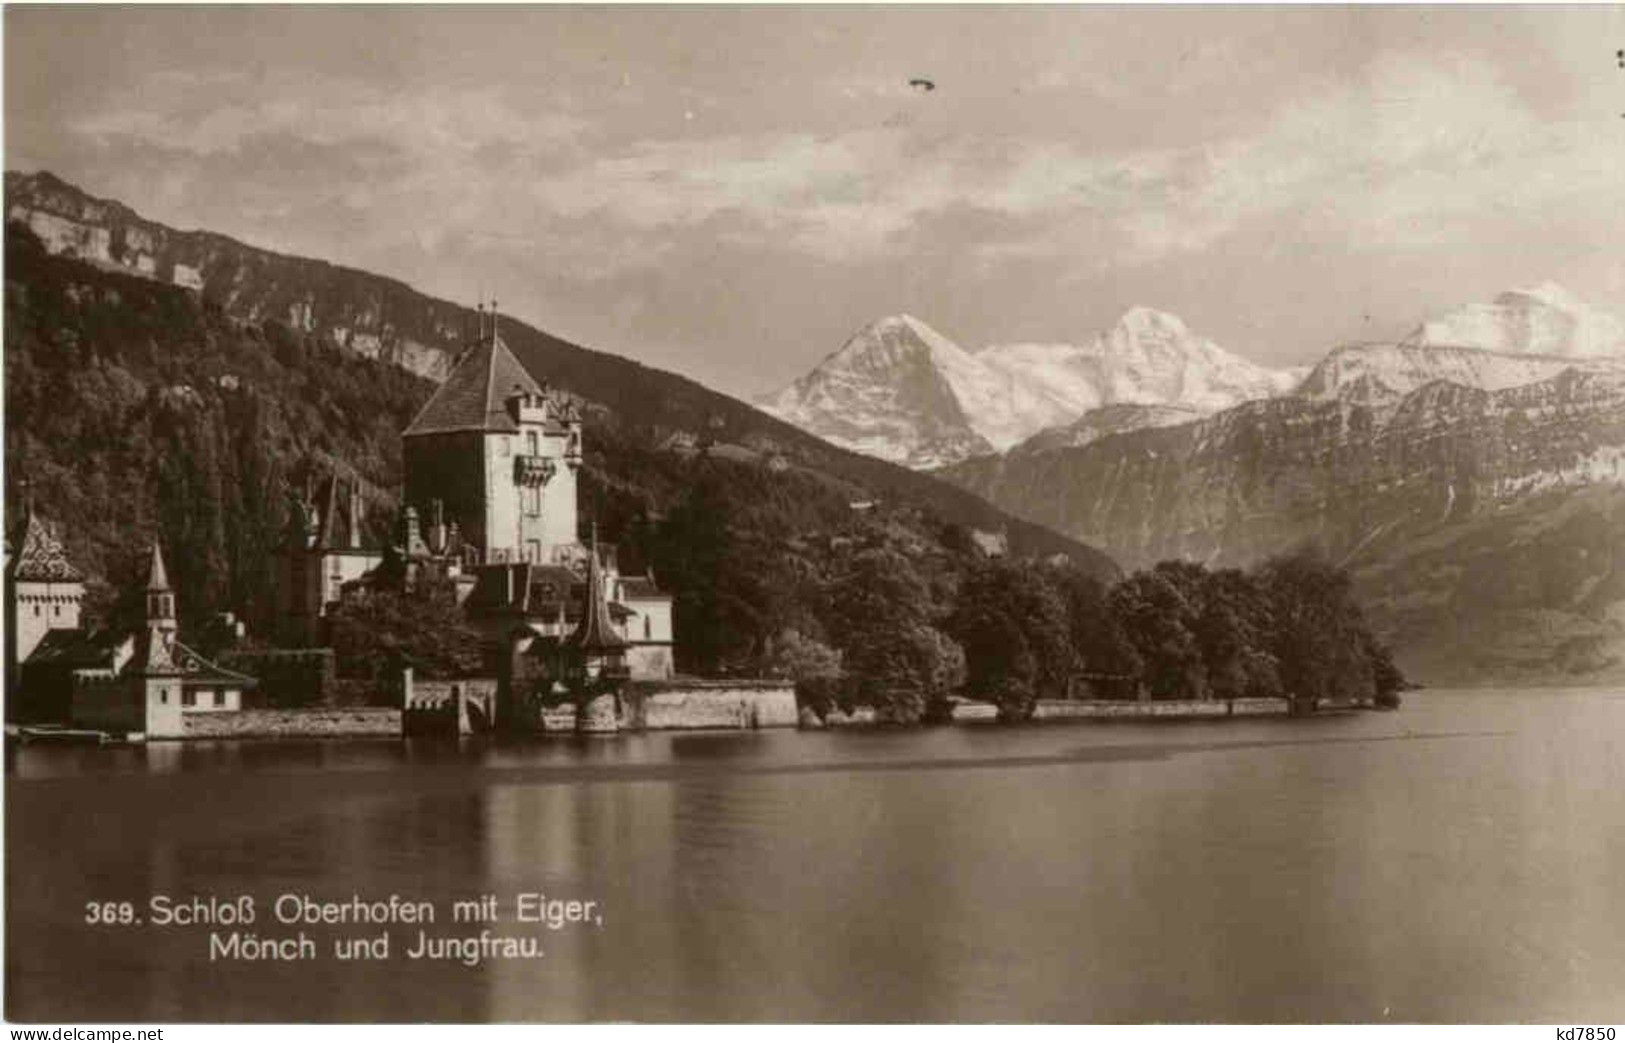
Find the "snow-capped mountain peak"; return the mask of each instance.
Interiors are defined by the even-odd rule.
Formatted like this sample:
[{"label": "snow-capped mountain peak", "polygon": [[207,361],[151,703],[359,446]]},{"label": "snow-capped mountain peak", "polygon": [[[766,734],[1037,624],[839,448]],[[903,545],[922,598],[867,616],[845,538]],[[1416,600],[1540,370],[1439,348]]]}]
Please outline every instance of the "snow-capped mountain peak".
[{"label": "snow-capped mountain peak", "polygon": [[970,353],[914,316],[902,313],[871,322],[809,374],[760,404],[771,413],[841,445],[918,467],[936,466],[983,453],[1007,450],[1044,428],[1069,424],[1090,410],[1116,403],[1177,406],[1203,413],[1290,390],[1297,376],[1264,369],[1191,332],[1179,317],[1145,306],[1127,310],[1112,327],[1079,343],[992,344]]},{"label": "snow-capped mountain peak", "polygon": [[1470,304],[1424,322],[1401,343],[1418,347],[1457,347],[1511,354],[1582,358],[1625,356],[1625,324],[1613,315],[1589,305],[1558,284],[1548,281],[1532,287],[1504,291],[1490,302]]},{"label": "snow-capped mountain peak", "polygon": [[1188,326],[1178,316],[1150,307],[1136,305],[1125,311],[1113,328],[1134,334],[1159,333],[1177,336],[1189,334]]},{"label": "snow-capped mountain peak", "polygon": [[1535,286],[1501,292],[1491,302],[1466,305],[1424,323],[1400,342],[1349,345],[1337,348],[1316,366],[1297,393],[1310,398],[1337,398],[1373,405],[1391,404],[1428,383],[1444,381],[1492,393],[1548,379],[1567,369],[1590,371],[1625,369],[1625,326],[1617,318],[1586,303],[1556,283],[1545,282]]},{"label": "snow-capped mountain peak", "polygon": [[954,384],[981,380],[981,365],[959,346],[912,315],[897,314],[871,322],[854,333],[841,348],[800,379],[758,403],[765,411],[840,446],[914,467],[929,468],[993,450],[968,422]]}]

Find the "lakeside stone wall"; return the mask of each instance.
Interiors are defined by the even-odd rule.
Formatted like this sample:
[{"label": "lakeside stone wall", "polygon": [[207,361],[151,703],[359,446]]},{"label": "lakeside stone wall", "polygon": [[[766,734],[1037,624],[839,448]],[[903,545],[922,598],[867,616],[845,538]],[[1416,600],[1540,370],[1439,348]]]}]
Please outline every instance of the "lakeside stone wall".
[{"label": "lakeside stone wall", "polygon": [[327,709],[252,709],[226,713],[186,714],[182,715],[183,739],[291,738],[314,737],[399,737],[402,729],[401,710],[387,707],[358,707]]},{"label": "lakeside stone wall", "polygon": [[[629,696],[620,722],[623,730],[728,729],[865,726],[875,724],[874,712],[865,706],[848,715],[834,711],[823,721],[801,722],[791,684],[772,681],[689,681],[638,686]],[[227,713],[184,714],[183,739],[206,739],[345,737],[397,737],[403,734],[402,711],[398,708],[360,707],[324,709],[252,709]],[[1041,701],[1035,706],[1034,720],[1135,719],[1212,719],[1229,717],[1287,715],[1289,703],[1284,698],[1234,701],[1109,702],[1105,701]],[[997,710],[988,703],[962,702],[955,704],[953,718],[956,723],[995,722]],[[575,708],[567,703],[544,714],[545,731],[574,732]],[[445,686],[448,705],[451,682],[430,682],[433,687]],[[1354,709],[1353,705],[1321,709]]]},{"label": "lakeside stone wall", "polygon": [[1289,709],[1288,699],[1204,700],[1138,701],[1059,701],[1041,700],[1035,705],[1034,720],[1097,719],[1148,719],[1171,718],[1187,719],[1250,716],[1285,715]]},{"label": "lakeside stone wall", "polygon": [[770,680],[735,680],[721,681],[681,680],[664,683],[636,685],[628,694],[628,726],[650,730],[791,728],[798,727],[799,717],[793,683]]}]

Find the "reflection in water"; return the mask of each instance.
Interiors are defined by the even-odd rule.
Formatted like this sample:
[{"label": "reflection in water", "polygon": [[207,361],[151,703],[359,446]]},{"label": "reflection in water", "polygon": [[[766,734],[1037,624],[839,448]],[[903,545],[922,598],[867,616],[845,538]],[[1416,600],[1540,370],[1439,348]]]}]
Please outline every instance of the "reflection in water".
[{"label": "reflection in water", "polygon": [[[7,1015],[24,1020],[562,1021],[623,1020],[1541,1021],[1606,1019],[1624,1003],[1625,903],[1613,873],[1625,860],[1624,702],[1596,693],[1425,693],[1400,712],[1319,719],[872,732],[654,735],[544,743],[265,742],[7,749]],[[435,902],[439,934],[540,933],[546,958],[476,966],[400,959],[416,928],[393,928],[394,960],[249,965],[207,961],[206,931],[85,926],[85,901],[251,893],[265,907],[283,891],[325,900],[401,897]],[[552,931],[512,920],[519,892],[601,901],[605,924]],[[499,895],[498,923],[451,923],[452,901]],[[328,952],[334,928],[307,928]]]}]

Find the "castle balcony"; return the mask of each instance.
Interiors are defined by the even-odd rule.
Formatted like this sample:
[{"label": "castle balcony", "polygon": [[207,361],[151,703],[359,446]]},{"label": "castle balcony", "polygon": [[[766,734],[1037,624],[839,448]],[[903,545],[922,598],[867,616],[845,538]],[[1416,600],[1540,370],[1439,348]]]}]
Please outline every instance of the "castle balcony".
[{"label": "castle balcony", "polygon": [[514,479],[517,485],[529,487],[537,487],[545,485],[556,473],[556,464],[553,458],[536,455],[519,455],[514,457]]}]

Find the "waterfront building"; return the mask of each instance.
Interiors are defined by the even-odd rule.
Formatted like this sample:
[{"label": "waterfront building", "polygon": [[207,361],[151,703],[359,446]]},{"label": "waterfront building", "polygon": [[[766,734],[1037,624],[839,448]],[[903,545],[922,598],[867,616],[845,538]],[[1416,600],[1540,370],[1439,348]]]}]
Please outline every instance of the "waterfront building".
[{"label": "waterfront building", "polygon": [[[65,725],[122,734],[138,733],[150,738],[175,738],[183,735],[186,714],[240,711],[244,692],[255,686],[254,678],[219,666],[178,640],[176,602],[160,550],[155,543],[151,549],[145,593],[145,621],[140,629],[123,631],[79,626],[50,628],[37,640],[18,668],[12,703],[17,723]],[[37,573],[41,544],[36,543],[26,568],[20,552],[16,563],[24,578],[9,611],[30,608],[28,577]],[[71,569],[56,543],[54,573],[64,578]]]}]

